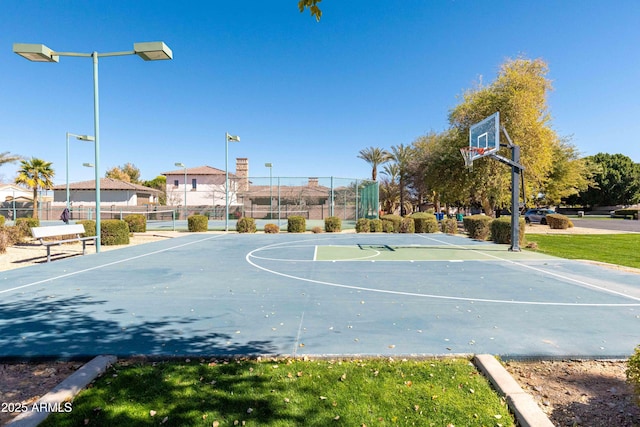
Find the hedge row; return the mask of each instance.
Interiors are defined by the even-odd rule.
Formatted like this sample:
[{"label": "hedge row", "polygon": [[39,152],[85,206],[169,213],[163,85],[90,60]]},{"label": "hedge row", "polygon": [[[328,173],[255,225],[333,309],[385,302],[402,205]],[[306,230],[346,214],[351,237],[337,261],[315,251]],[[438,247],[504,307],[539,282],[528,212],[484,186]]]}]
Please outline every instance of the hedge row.
[{"label": "hedge row", "polygon": [[[301,216],[292,216],[288,218],[287,231],[291,233],[304,233],[306,230],[306,219]],[[254,218],[244,217],[237,221],[236,226],[236,231],[239,233],[254,233],[258,230]],[[342,232],[342,220],[338,217],[332,216],[324,219],[325,224],[324,229],[325,232]],[[281,232],[279,226],[275,224],[270,223],[265,225],[264,232],[268,234]],[[322,232],[322,227],[314,227],[312,231],[315,233]]]},{"label": "hedge row", "polygon": [[[491,240],[496,243],[505,244],[511,244],[511,217],[508,216],[495,219],[484,215],[472,215],[463,218],[463,225],[469,237],[478,240]],[[524,219],[520,217],[519,222],[519,236],[518,234],[519,245],[523,245],[525,240],[526,223]]]}]

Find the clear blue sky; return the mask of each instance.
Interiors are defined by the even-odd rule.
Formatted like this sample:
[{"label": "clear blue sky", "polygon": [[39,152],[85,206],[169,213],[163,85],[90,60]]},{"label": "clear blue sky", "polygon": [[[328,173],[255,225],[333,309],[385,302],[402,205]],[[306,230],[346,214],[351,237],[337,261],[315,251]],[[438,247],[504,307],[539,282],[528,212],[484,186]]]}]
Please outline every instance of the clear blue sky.
[{"label": "clear blue sky", "polygon": [[[297,0],[189,1],[57,1],[3,0],[1,9],[0,54],[0,150],[54,162],[56,184],[65,183],[65,133],[93,134],[93,91],[91,59],[62,57],[59,63],[32,63],[11,52],[13,43],[43,43],[56,51],[105,52],[132,50],[134,42],[163,41],[174,51],[173,61],[146,62],[135,56],[100,59],[101,177],[108,168],[132,162],[141,170],[142,179],[151,179],[182,161],[189,167],[207,165],[224,169],[224,132],[240,135],[242,142],[229,144],[230,171],[235,171],[235,157],[248,157],[251,176],[269,176],[264,162],[273,162],[273,176],[328,176],[362,178],[370,177],[370,167],[356,156],[362,148],[408,144],[430,131],[440,132],[448,128],[447,113],[478,80],[493,81],[501,64],[509,57],[543,58],[549,65],[554,88],[548,100],[555,130],[562,136],[569,136],[582,154],[621,153],[640,163],[640,1],[552,0],[521,1],[463,0],[323,0],[321,22],[297,10]],[[70,181],[93,179],[93,171],[81,165],[93,161],[93,144],[74,140],[71,144]],[[0,179],[13,181],[16,165],[0,166]]]}]

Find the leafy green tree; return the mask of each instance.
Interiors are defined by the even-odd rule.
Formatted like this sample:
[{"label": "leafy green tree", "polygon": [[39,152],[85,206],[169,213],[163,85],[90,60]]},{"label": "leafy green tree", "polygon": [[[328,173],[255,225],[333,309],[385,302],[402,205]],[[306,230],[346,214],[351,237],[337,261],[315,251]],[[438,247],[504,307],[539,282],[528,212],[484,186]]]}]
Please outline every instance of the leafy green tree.
[{"label": "leafy green tree", "polygon": [[299,0],[298,7],[301,13],[307,8],[309,9],[312,16],[316,18],[317,21],[320,21],[322,14],[322,12],[318,5],[322,0]]},{"label": "leafy green tree", "polygon": [[588,164],[593,170],[593,182],[585,191],[581,192],[579,200],[586,206],[603,206],[626,205],[637,203],[640,201],[640,165],[634,163],[631,158],[622,154],[618,154],[598,153],[585,159]]},{"label": "leafy green tree", "polygon": [[15,184],[22,184],[27,186],[33,190],[33,218],[38,218],[38,189],[48,189],[54,186],[52,180],[55,174],[54,170],[52,168],[52,163],[36,158],[31,158],[31,160],[22,160],[18,174],[15,180]]},{"label": "leafy green tree", "polygon": [[439,210],[441,203],[456,206],[465,206],[469,204],[469,198],[472,193],[470,183],[470,175],[461,164],[460,154],[458,145],[461,138],[455,128],[439,134],[433,133],[418,138],[412,145],[416,154],[416,162],[412,167],[414,185],[419,185],[420,191],[426,201],[431,201]]},{"label": "leafy green tree", "polygon": [[133,163],[127,163],[121,167],[117,166],[110,169],[105,173],[105,177],[119,180],[136,184],[140,184],[140,170]]},{"label": "leafy green tree", "polygon": [[585,191],[592,182],[590,169],[585,159],[579,158],[579,154],[576,148],[565,139],[562,139],[558,145],[554,147],[553,164],[546,186],[539,194],[543,194],[542,204],[549,205],[558,205],[562,201],[579,194],[581,191]]},{"label": "leafy green tree", "polygon": [[386,150],[374,147],[370,147],[359,151],[359,155],[357,157],[364,160],[369,163],[372,168],[372,180],[375,181],[377,180],[377,170],[379,166],[392,160],[391,154]]},{"label": "leafy green tree", "polygon": [[[557,168],[554,168],[555,155],[563,149],[560,139],[550,125],[551,119],[547,105],[547,96],[552,87],[550,81],[547,77],[548,67],[544,60],[520,58],[506,61],[502,66],[496,80],[488,86],[480,86],[463,94],[463,101],[450,112],[449,119],[452,128],[456,129],[459,138],[457,148],[468,145],[468,135],[469,127],[496,112],[500,112],[501,124],[506,129],[514,143],[521,147],[521,163],[525,168],[526,195],[545,193],[549,184],[554,194],[563,194],[567,190],[559,187],[560,183],[551,183]],[[510,168],[490,158],[483,158],[474,162],[470,185],[486,213],[494,212],[495,207],[508,204],[510,196]],[[510,150],[502,148],[500,152],[504,157],[511,158]],[[569,180],[565,184],[571,187],[576,183]]]},{"label": "leafy green tree", "polygon": [[162,191],[159,196],[159,204],[165,206],[167,198],[166,193],[166,176],[160,175],[152,180],[142,181],[142,185]]}]

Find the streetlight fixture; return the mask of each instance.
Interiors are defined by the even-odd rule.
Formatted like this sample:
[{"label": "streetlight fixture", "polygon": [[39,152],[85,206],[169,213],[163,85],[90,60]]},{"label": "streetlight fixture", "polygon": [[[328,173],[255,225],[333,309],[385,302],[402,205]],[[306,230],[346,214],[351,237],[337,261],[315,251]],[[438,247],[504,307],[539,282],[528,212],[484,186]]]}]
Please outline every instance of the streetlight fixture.
[{"label": "streetlight fixture", "polygon": [[225,134],[225,232],[229,231],[228,230],[229,204],[228,175],[228,142],[240,142],[240,137],[238,136],[230,135],[227,131]]},{"label": "streetlight fixture", "polygon": [[85,135],[79,135],[68,132],[66,134],[66,208],[70,210],[70,197],[69,166],[69,143],[70,137],[74,137],[78,140],[85,141],[95,141],[95,138],[93,136]]},{"label": "streetlight fixture", "polygon": [[173,164],[175,165],[175,166],[184,168],[184,200],[183,204],[184,204],[183,208],[185,220],[187,217],[187,169],[185,165],[181,162],[177,162]]},{"label": "streetlight fixture", "polygon": [[134,43],[133,51],[126,51],[102,53],[95,52],[89,53],[63,52],[54,51],[43,44],[36,44],[14,43],[13,47],[13,51],[24,58],[34,62],[59,62],[59,56],[82,57],[91,57],[93,61],[94,105],[94,131],[95,153],[95,188],[96,210],[96,252],[99,253],[101,244],[101,229],[99,159],[99,112],[98,57],[105,57],[135,55],[139,55],[144,61],[159,60],[170,60],[173,56],[172,51],[162,42],[146,42],[142,43]]},{"label": "streetlight fixture", "polygon": [[269,163],[265,163],[265,167],[269,168],[269,176],[270,180],[269,180],[270,200],[270,204],[269,219],[273,219],[273,209],[272,205],[273,201],[272,192],[272,167],[273,167],[272,163],[268,162]]}]

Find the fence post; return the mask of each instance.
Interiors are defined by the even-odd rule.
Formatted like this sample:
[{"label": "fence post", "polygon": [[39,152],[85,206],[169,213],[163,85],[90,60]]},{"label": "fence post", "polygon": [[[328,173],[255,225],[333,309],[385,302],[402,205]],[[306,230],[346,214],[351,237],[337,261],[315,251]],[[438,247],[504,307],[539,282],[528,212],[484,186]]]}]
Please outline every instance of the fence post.
[{"label": "fence post", "polygon": [[332,175],[330,178],[330,186],[331,184],[330,193],[330,215],[328,216],[334,216],[334,178]]},{"label": "fence post", "polygon": [[355,213],[354,217],[356,222],[357,222],[359,218],[358,199],[358,181],[356,178],[355,183]]}]

